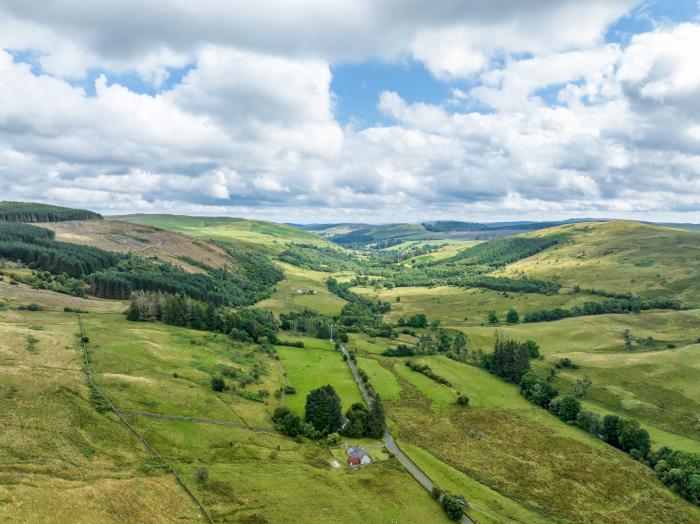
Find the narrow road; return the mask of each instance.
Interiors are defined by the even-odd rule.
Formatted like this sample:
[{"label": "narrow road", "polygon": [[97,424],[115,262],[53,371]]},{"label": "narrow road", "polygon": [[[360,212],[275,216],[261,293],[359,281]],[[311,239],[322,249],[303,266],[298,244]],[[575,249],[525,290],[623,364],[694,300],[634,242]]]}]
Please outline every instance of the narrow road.
[{"label": "narrow road", "polygon": [[[417,482],[432,494],[434,484],[405,454],[399,447],[395,441],[390,431],[387,427],[383,440],[387,449],[391,451]],[[351,358],[347,349],[343,344],[339,344],[340,349],[345,357],[355,381],[360,391],[362,397],[369,407],[371,403],[371,399],[361,379],[355,363]],[[460,522],[463,524],[473,524],[471,520],[464,514]]]}]

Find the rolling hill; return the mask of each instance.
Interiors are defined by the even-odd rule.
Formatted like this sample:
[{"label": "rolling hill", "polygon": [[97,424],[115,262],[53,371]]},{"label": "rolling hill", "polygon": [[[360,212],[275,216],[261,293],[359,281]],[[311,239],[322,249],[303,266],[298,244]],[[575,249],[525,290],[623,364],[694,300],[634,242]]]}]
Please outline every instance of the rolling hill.
[{"label": "rolling hill", "polygon": [[181,267],[189,272],[204,272],[206,267],[216,268],[235,265],[235,261],[224,249],[212,242],[202,239],[194,239],[189,236],[151,226],[122,221],[90,221],[69,221],[37,224],[55,231],[57,240],[71,243],[94,246],[105,250],[123,253],[131,253],[147,257],[153,256]]},{"label": "rolling hill", "polygon": [[328,241],[313,233],[290,226],[276,223],[238,218],[220,217],[195,217],[168,215],[151,215],[137,214],[121,216],[107,217],[108,221],[115,220],[147,225],[196,237],[213,240],[239,247],[243,246],[273,254],[278,254],[284,250],[287,244],[296,243],[308,243],[323,246],[332,246]]},{"label": "rolling hill", "polygon": [[586,223],[565,225],[526,234],[525,237],[542,237],[555,234],[564,234],[567,240],[542,252],[509,265],[499,271],[498,275],[513,277],[526,276],[539,279],[556,281],[568,286],[578,285],[587,289],[597,289],[618,293],[634,293],[647,298],[663,297],[680,299],[685,305],[700,306],[700,234],[686,230],[627,221],[612,221],[601,223]]}]

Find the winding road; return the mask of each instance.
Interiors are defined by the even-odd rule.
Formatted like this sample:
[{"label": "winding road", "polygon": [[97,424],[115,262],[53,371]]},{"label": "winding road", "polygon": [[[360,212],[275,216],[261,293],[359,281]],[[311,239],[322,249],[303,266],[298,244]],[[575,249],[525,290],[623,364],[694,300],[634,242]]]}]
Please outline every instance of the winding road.
[{"label": "winding road", "polygon": [[[399,447],[388,428],[387,428],[383,438],[385,445],[396,457],[414,478],[418,483],[431,493],[435,485],[408,457]],[[340,350],[343,354],[361,394],[362,397],[369,407],[371,403],[371,399],[361,379],[355,363],[351,358],[347,348],[342,344],[338,344]],[[460,521],[463,524],[474,524],[465,514]]]}]

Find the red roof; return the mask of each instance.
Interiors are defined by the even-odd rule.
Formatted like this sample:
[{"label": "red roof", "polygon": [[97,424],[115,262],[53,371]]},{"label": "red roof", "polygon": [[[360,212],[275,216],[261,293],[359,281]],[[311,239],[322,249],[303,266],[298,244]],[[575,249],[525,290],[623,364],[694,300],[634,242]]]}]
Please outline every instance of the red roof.
[{"label": "red roof", "polygon": [[359,457],[355,456],[351,456],[350,458],[349,456],[348,463],[351,465],[359,465],[361,464],[361,460]]}]

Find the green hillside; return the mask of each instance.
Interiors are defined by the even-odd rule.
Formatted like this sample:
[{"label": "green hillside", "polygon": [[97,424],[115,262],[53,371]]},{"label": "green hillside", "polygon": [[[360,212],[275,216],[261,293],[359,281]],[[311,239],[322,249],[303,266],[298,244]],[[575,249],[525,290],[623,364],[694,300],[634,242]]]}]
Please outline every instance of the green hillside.
[{"label": "green hillside", "polygon": [[670,297],[677,298],[690,305],[700,306],[700,233],[627,221],[613,221],[601,223],[573,224],[527,234],[526,237],[539,238],[554,234],[566,234],[567,241],[508,266],[498,273],[507,276],[526,276],[556,281],[569,286],[579,285],[583,288],[591,288],[620,293],[632,292],[645,297]]},{"label": "green hillside", "polygon": [[228,244],[260,249],[272,254],[277,254],[283,251],[288,243],[309,243],[323,246],[332,244],[317,235],[291,226],[269,222],[239,218],[219,217],[195,217],[168,215],[154,215],[138,214],[113,217],[107,217],[108,220],[120,220],[153,226],[163,229],[217,241]]}]

